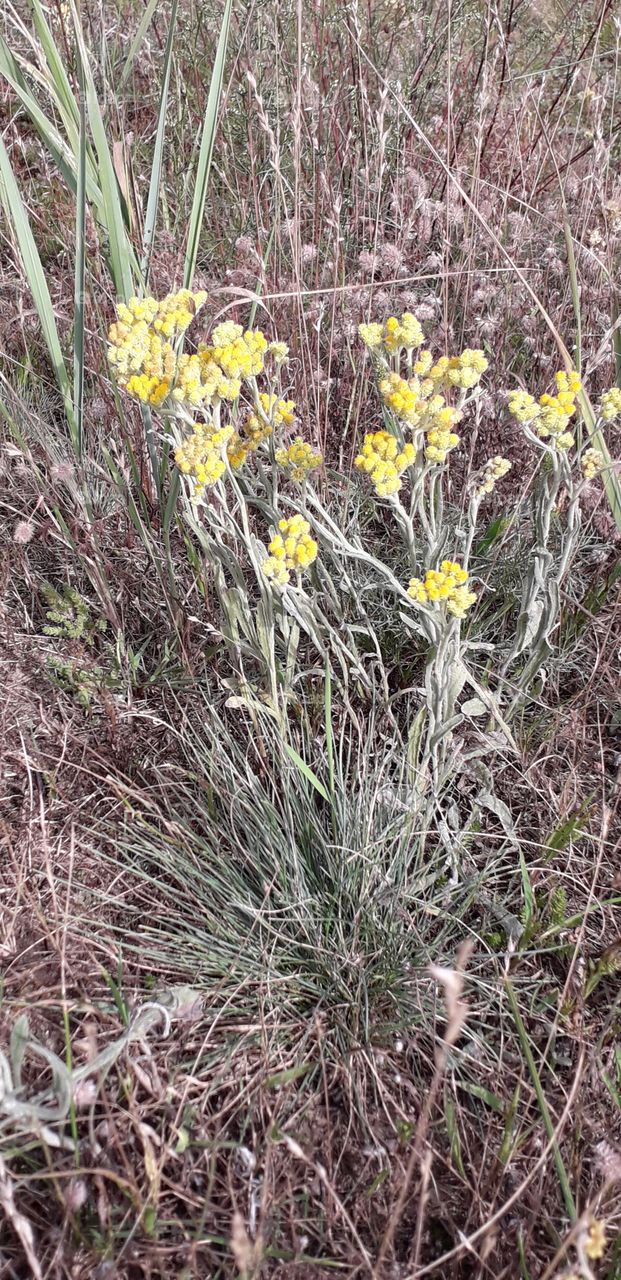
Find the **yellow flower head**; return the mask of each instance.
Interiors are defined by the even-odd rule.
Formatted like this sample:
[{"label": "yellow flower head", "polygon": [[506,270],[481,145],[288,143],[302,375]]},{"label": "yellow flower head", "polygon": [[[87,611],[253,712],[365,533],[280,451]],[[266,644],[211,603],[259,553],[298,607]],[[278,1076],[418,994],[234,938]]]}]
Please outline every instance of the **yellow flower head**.
[{"label": "yellow flower head", "polygon": [[273,341],[267,346],[267,351],[273,358],[277,367],[288,362],[289,354],[289,348],[286,343],[279,341]]},{"label": "yellow flower head", "polygon": [[609,390],[603,393],[600,401],[599,412],[600,416],[606,421],[610,421],[621,415],[621,388],[615,386]]},{"label": "yellow flower head", "polygon": [[419,322],[411,312],[404,312],[400,319],[395,316],[389,317],[384,324],[375,322],[360,324],[358,328],[359,335],[364,343],[369,349],[378,351],[381,347],[388,355],[403,350],[409,352],[421,346],[424,340],[424,335]]},{"label": "yellow flower head", "polygon": [[205,359],[214,363],[219,367],[228,379],[239,381],[253,377],[261,373],[264,367],[264,356],[269,344],[261,330],[248,330],[244,332],[241,325],[228,321],[216,326],[213,332],[211,345],[199,347],[199,352]]},{"label": "yellow flower head", "polygon": [[520,422],[526,425],[535,424],[534,429],[539,438],[550,442],[552,446],[562,451],[572,448],[575,436],[567,429],[571,417],[576,411],[576,397],[582,386],[578,373],[559,371],[555,376],[557,395],[543,394],[537,402],[527,391],[517,390],[510,393],[508,399],[509,412]]},{"label": "yellow flower head", "polygon": [[277,464],[285,470],[289,478],[298,483],[302,483],[311,471],[322,465],[323,457],[320,453],[314,452],[312,446],[304,441],[298,435],[288,447],[277,449],[275,456]]},{"label": "yellow flower head", "polygon": [[383,342],[387,352],[392,352],[401,348],[410,351],[421,346],[424,340],[424,335],[420,323],[412,313],[404,311],[400,320],[395,317],[389,317],[384,326],[383,335]]},{"label": "yellow flower head", "polygon": [[292,517],[280,520],[278,526],[278,531],[268,545],[269,556],[263,561],[262,569],[265,576],[280,585],[286,585],[290,580],[291,572],[301,573],[317,559],[318,545],[310,535],[310,523],[297,513]]},{"label": "yellow flower head", "polygon": [[383,341],[383,326],[379,323],[365,323],[358,325],[358,333],[364,344],[370,349],[375,349],[381,346]]},{"label": "yellow flower head", "polygon": [[386,431],[365,434],[361,453],[355,458],[355,466],[369,475],[379,497],[387,497],[397,493],[401,487],[401,476],[407,467],[416,461],[416,448],[410,443],[406,443],[401,450],[396,438]]},{"label": "yellow flower head", "polygon": [[120,387],[139,400],[158,407],[168,398],[177,379],[177,360],[174,344],[187,328],[207,296],[204,292],[193,293],[188,290],[182,290],[176,294],[169,294],[161,302],[151,297],[142,299],[131,298],[127,304],[117,305],[117,321],[110,326],[109,335],[108,359]]},{"label": "yellow flower head", "polygon": [[436,605],[458,618],[463,618],[468,610],[476,600],[476,595],[467,588],[468,572],[457,563],[446,560],[442,562],[439,570],[427,570],[424,581],[415,577],[410,580],[408,594],[415,603]]},{"label": "yellow flower head", "polygon": [[251,445],[240,436],[238,432],[234,432],[230,439],[227,450],[227,455],[229,464],[233,470],[239,470],[244,464],[251,450]]},{"label": "yellow flower head", "polygon": [[451,431],[438,428],[433,428],[426,434],[425,457],[430,462],[439,464],[444,463],[449,452],[459,444],[460,436]]},{"label": "yellow flower head", "polygon": [[417,378],[413,378],[408,381],[395,372],[391,372],[380,381],[379,388],[385,404],[390,408],[397,418],[413,426],[417,424],[422,413],[427,407],[420,398],[420,384]]},{"label": "yellow flower head", "polygon": [[590,1221],[583,1247],[585,1253],[590,1260],[598,1260],[604,1257],[606,1246],[606,1236],[605,1223],[600,1220],[594,1218]]},{"label": "yellow flower head", "polygon": [[594,448],[588,448],[582,455],[580,463],[583,475],[588,480],[593,479],[599,472],[604,464],[604,457],[600,451]]},{"label": "yellow flower head", "polygon": [[227,446],[233,434],[233,428],[229,426],[216,429],[213,422],[198,422],[194,430],[175,451],[175,460],[180,472],[191,481],[193,500],[199,500],[203,497],[205,489],[217,483],[226,470],[224,455]]},{"label": "yellow flower head", "polygon": [[286,400],[273,395],[271,396],[262,392],[259,396],[260,407],[263,413],[272,425],[276,427],[281,426],[289,427],[293,425],[295,418],[295,402],[291,400]]},{"label": "yellow flower head", "polygon": [[469,389],[477,385],[488,366],[488,361],[481,350],[466,348],[459,356],[449,357],[441,357],[429,371],[429,376],[435,385],[455,386],[464,389]]},{"label": "yellow flower head", "polygon": [[512,463],[500,455],[496,455],[485,463],[481,473],[479,483],[475,491],[475,497],[480,498],[484,495],[492,492],[497,481],[506,475],[511,469]]}]

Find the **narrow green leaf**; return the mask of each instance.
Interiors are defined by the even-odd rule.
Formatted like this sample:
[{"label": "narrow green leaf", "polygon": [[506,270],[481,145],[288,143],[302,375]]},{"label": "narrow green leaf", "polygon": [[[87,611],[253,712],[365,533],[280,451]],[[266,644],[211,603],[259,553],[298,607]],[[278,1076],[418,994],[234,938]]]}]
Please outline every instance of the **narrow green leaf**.
[{"label": "narrow green leaf", "polygon": [[226,0],[214,63],[203,126],[189,226],[184,269],[184,287],[191,288],[197,259],[213,151],[223,77],[232,6],[232,0]]},{"label": "narrow green leaf", "polygon": [[105,226],[109,241],[110,267],[118,296],[126,301],[133,294],[133,275],[138,273],[138,268],[123,216],[121,196],[113,164],[90,65],[89,57],[74,0],[70,0],[77,47],[86,95],[86,101],[90,126],[98,162]]},{"label": "narrow green leaf", "polygon": [[276,1088],[306,1076],[312,1068],[312,1064],[306,1063],[279,1072],[267,1078],[266,1083],[266,1088]]},{"label": "narrow green leaf", "polygon": [[143,235],[141,270],[144,288],[146,288],[149,272],[160,192],[165,130],[174,35],[176,23],[178,0],[172,0],[169,28],[165,52],[157,127]]},{"label": "narrow green leaf", "polygon": [[332,717],[332,702],[331,675],[329,659],[326,655],[324,686],[325,684],[324,709],[326,744],[330,795],[334,801],[335,790],[334,785],[334,751]]},{"label": "narrow green leaf", "polygon": [[302,774],[308,779],[319,794],[329,803],[329,796],[324,787],[313,771],[296,751],[289,744],[285,743],[284,748],[286,753]]},{"label": "narrow green leaf", "polygon": [[130,73],[138,51],[141,46],[159,0],[149,0],[149,1],[131,44],[119,81],[119,91],[123,88]]},{"label": "narrow green leaf", "polygon": [[547,1136],[551,1143],[555,1165],[567,1212],[572,1225],[577,1221],[577,1212],[567,1173],[555,1135],[554,1127],[538,1070],[535,1062],[526,1028],[523,1022],[512,985],[508,979],[505,984],[510,1007],[516,1026],[521,1047],[528,1066]]},{"label": "narrow green leaf", "polygon": [[35,30],[37,35],[58,96],[58,102],[64,116],[73,121],[76,137],[79,131],[79,108],[73,93],[65,68],[64,63],[46,20],[40,0],[30,0]]},{"label": "narrow green leaf", "polygon": [[76,425],[76,450],[78,458],[82,456],[83,433],[84,369],[85,274],[86,185],[86,118],[83,82],[80,86],[80,127],[76,203],[76,247],[74,289],[74,369],[73,406]]},{"label": "narrow green leaf", "polygon": [[525,911],[524,924],[526,928],[531,924],[535,914],[535,902],[529,875],[523,853],[520,847],[519,852],[520,869],[522,884],[522,889],[524,900],[524,907]]},{"label": "narrow green leaf", "polygon": [[[55,126],[42,109],[34,95],[30,90],[14,57],[0,34],[0,74],[11,86],[63,176],[69,188],[75,193],[77,189],[77,174],[76,157],[71,145],[67,144]],[[86,182],[88,198],[98,209],[101,203],[101,193],[92,174],[92,161],[87,168]],[[50,86],[52,96],[56,101],[56,96]],[[72,125],[72,138],[75,132]],[[78,136],[75,134],[76,146]]]},{"label": "narrow green leaf", "polygon": [[7,218],[12,226],[18,243],[21,259],[59,388],[63,398],[70,428],[73,434],[76,428],[70,384],[57,330],[51,298],[28,216],[20,195],[3,139],[0,133],[0,194]]},{"label": "narrow green leaf", "polygon": [[564,234],[567,251],[569,275],[573,309],[576,327],[575,360],[575,368],[579,373],[581,368],[582,332],[580,297],[580,290],[578,281],[572,234],[565,207],[563,213],[563,220]]},{"label": "narrow green leaf", "polygon": [[588,397],[583,389],[579,394],[578,398],[589,437],[590,444],[602,453],[606,465],[601,474],[602,479],[610,507],[617,529],[621,533],[621,484],[617,475],[611,465],[612,460],[602,432],[598,426],[595,413]]}]

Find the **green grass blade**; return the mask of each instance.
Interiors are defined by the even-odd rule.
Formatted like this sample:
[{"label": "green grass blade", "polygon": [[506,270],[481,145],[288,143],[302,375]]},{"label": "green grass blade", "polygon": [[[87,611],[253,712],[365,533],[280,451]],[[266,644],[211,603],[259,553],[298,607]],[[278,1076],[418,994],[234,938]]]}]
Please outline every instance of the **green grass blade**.
[{"label": "green grass blade", "polygon": [[288,756],[302,774],[308,779],[316,791],[329,803],[329,797],[323,785],[314,772],[306,763],[294,748],[285,742],[284,748]]},{"label": "green grass blade", "polygon": [[46,21],[40,0],[30,0],[34,25],[56,91],[59,106],[64,116],[73,121],[76,137],[79,131],[79,108],[72,90],[65,68],[62,57],[57,47]]},{"label": "green grass blade", "polygon": [[146,32],[151,22],[154,13],[160,0],[150,0],[141,19],[135,35],[133,39],[119,81],[119,91],[122,90],[129,76],[138,51],[142,44]]},{"label": "green grass blade", "polygon": [[551,1142],[554,1160],[567,1212],[572,1225],[577,1221],[576,1207],[562,1156],[554,1135],[554,1127],[532,1051],[527,1031],[520,1012],[512,985],[509,980],[506,980],[506,987],[509,1003],[516,1027],[522,1050],[528,1066],[547,1136]]},{"label": "green grass blade", "polygon": [[601,475],[610,507],[617,529],[621,533],[621,484],[618,476],[612,468],[612,460],[602,432],[598,426],[595,413],[586,392],[582,390],[578,397],[589,438],[590,444],[602,453],[606,465]]},{"label": "green grass blade", "polygon": [[72,435],[75,442],[75,422],[70,383],[58,335],[51,298],[27,212],[22,201],[2,136],[0,134],[0,195],[7,218],[15,233],[23,266],[59,388],[63,398]]},{"label": "green grass blade", "polygon": [[324,684],[325,688],[324,703],[326,746],[328,766],[329,789],[333,804],[335,795],[334,778],[334,753],[332,711],[332,691],[329,658],[326,656]]},{"label": "green grass blade", "polygon": [[109,241],[109,263],[118,297],[126,301],[133,294],[133,278],[137,271],[136,257],[130,241],[123,215],[121,197],[92,73],[79,17],[72,0],[71,5],[76,42],[85,89],[88,117],[98,163],[105,227]]},{"label": "green grass blade", "polygon": [[183,282],[186,288],[191,287],[195,271],[212,159],[220,98],[222,85],[232,6],[232,0],[226,0],[214,63],[203,126],[188,233]]},{"label": "green grass blade", "polygon": [[73,405],[76,428],[76,445],[78,459],[82,454],[84,383],[84,340],[85,260],[86,200],[86,117],[83,87],[81,84],[80,107],[80,127],[76,203],[76,246],[74,288],[74,369]]},{"label": "green grass blade", "polygon": [[578,281],[572,234],[565,208],[563,214],[563,225],[567,254],[571,293],[576,329],[575,354],[575,368],[579,373],[581,369],[582,347],[582,328],[580,298],[580,290]]},{"label": "green grass blade", "polygon": [[[30,90],[13,55],[0,34],[0,74],[12,88],[63,176],[69,188],[75,193],[77,189],[76,157],[74,152],[45,113]],[[87,192],[89,200],[98,207],[101,202],[101,194],[91,172],[87,169]]]},{"label": "green grass blade", "polygon": [[613,295],[612,322],[614,328],[612,342],[612,351],[615,370],[615,381],[617,386],[621,387],[621,294],[615,298]]},{"label": "green grass blade", "polygon": [[141,270],[145,289],[148,278],[160,191],[166,118],[174,36],[178,4],[178,0],[173,0],[165,52],[158,120],[143,236]]}]

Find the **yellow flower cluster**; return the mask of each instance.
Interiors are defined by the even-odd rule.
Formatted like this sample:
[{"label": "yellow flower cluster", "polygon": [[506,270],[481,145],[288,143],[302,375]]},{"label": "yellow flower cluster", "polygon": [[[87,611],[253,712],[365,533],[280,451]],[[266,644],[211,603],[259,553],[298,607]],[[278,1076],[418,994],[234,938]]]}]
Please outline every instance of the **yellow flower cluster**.
[{"label": "yellow flower cluster", "polygon": [[584,1243],[584,1251],[589,1259],[594,1260],[598,1260],[603,1258],[606,1250],[606,1224],[601,1220],[595,1218],[591,1218]]},{"label": "yellow flower cluster", "polygon": [[168,295],[160,301],[152,297],[141,299],[132,297],[127,304],[121,303],[117,306],[117,321],[110,326],[108,358],[120,386],[144,402],[160,405],[168,396],[175,376],[176,358],[173,343],[188,327],[197,311],[206,300],[206,293],[182,290],[177,293]]},{"label": "yellow flower cluster", "polygon": [[424,335],[419,322],[411,312],[404,312],[400,319],[394,316],[389,317],[384,324],[376,323],[361,324],[358,329],[359,335],[366,346],[373,350],[383,347],[387,353],[392,354],[403,349],[409,352],[421,346],[424,340]]},{"label": "yellow flower cluster", "polygon": [[540,439],[549,440],[557,448],[564,451],[572,447],[574,443],[574,436],[567,428],[576,408],[575,399],[582,386],[578,373],[560,371],[555,374],[557,395],[543,394],[538,402],[527,391],[519,390],[510,393],[508,399],[509,411],[516,420],[524,424],[536,424],[534,428]]},{"label": "yellow flower cluster", "polygon": [[446,608],[449,613],[458,618],[463,618],[476,599],[476,594],[467,589],[468,573],[457,563],[446,560],[441,563],[440,570],[428,570],[424,580],[413,577],[409,583],[408,594],[416,603],[423,604],[432,603]]},{"label": "yellow flower cluster", "polygon": [[488,369],[488,362],[482,350],[466,348],[459,356],[449,357],[445,356],[440,358],[429,370],[429,376],[435,385],[455,386],[464,389],[470,389],[478,384],[483,374]]},{"label": "yellow flower cluster", "polygon": [[231,426],[216,428],[212,422],[197,422],[193,433],[175,450],[175,461],[182,474],[192,479],[193,495],[196,499],[201,498],[206,487],[216,484],[226,470],[224,451],[234,430]]},{"label": "yellow flower cluster", "polygon": [[504,458],[500,455],[496,455],[485,463],[480,476],[480,481],[475,491],[475,496],[479,498],[492,492],[497,481],[506,475],[510,470],[512,465],[510,461]]},{"label": "yellow flower cluster", "polygon": [[599,411],[600,416],[606,421],[610,421],[621,415],[621,388],[617,387],[613,387],[602,395],[600,402]]},{"label": "yellow flower cluster", "polygon": [[585,479],[590,480],[596,476],[604,465],[604,458],[601,452],[594,448],[589,448],[582,454],[580,466]]},{"label": "yellow flower cluster", "polygon": [[380,431],[365,435],[361,453],[355,458],[355,466],[369,475],[379,497],[386,497],[397,493],[401,487],[401,475],[416,459],[416,448],[410,443],[406,443],[401,450],[395,437],[388,432]]},{"label": "yellow flower cluster", "polygon": [[416,425],[419,419],[421,410],[420,385],[418,378],[413,378],[408,381],[395,372],[391,372],[379,382],[380,392],[385,403],[399,419],[411,425]]},{"label": "yellow flower cluster", "polygon": [[228,458],[233,469],[238,470],[243,466],[249,454],[257,449],[267,439],[272,435],[275,426],[291,426],[294,421],[296,403],[292,400],[285,400],[266,393],[260,393],[254,411],[249,413],[242,424],[241,431],[233,433],[228,450]]},{"label": "yellow flower cluster", "polygon": [[433,420],[436,424],[428,431],[426,439],[425,452],[426,459],[430,462],[440,464],[444,462],[449,452],[459,444],[460,437],[451,428],[454,422],[462,416],[451,407],[447,406],[438,411]]},{"label": "yellow flower cluster", "polygon": [[301,572],[313,563],[317,557],[318,547],[316,542],[310,535],[310,525],[301,515],[297,514],[292,517],[278,521],[279,532],[273,537],[268,546],[269,555],[263,562],[262,569],[266,577],[278,585],[285,586],[290,580],[291,571]]},{"label": "yellow flower cluster", "polygon": [[273,358],[278,367],[288,361],[289,353],[289,348],[286,343],[279,341],[273,341],[268,346],[267,351]]},{"label": "yellow flower cluster", "polygon": [[286,472],[289,478],[298,483],[302,483],[311,471],[322,465],[323,459],[322,453],[316,453],[310,444],[304,441],[301,437],[297,436],[289,446],[278,449],[275,455],[276,461]]},{"label": "yellow flower cluster", "polygon": [[268,342],[264,334],[259,330],[243,330],[242,326],[231,321],[216,326],[211,336],[211,345],[199,348],[199,353],[219,366],[228,378],[239,380],[258,375],[264,368],[264,355],[268,347]]}]

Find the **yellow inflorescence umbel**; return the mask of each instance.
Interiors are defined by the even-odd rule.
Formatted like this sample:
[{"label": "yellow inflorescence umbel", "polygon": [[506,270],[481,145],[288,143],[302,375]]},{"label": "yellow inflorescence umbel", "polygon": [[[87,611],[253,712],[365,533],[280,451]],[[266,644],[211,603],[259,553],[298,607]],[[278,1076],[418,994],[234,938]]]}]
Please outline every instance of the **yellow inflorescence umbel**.
[{"label": "yellow inflorescence umbel", "polygon": [[588,448],[582,455],[580,462],[582,472],[585,479],[589,480],[594,478],[600,471],[604,465],[604,457],[602,453],[595,448]]},{"label": "yellow inflorescence umbel", "polygon": [[269,343],[267,350],[268,354],[272,356],[277,366],[277,367],[288,362],[289,354],[289,346],[285,343],[277,340]]},{"label": "yellow inflorescence umbel", "polygon": [[468,573],[456,562],[446,560],[442,562],[439,570],[428,570],[424,580],[414,577],[409,581],[408,594],[417,604],[436,604],[444,608],[455,617],[463,618],[476,599],[476,594],[467,589]]},{"label": "yellow inflorescence umbel", "polygon": [[279,532],[273,537],[268,546],[269,555],[263,562],[262,569],[266,577],[282,587],[290,581],[291,572],[299,573],[310,566],[317,558],[318,546],[316,542],[310,535],[310,523],[297,513],[292,517],[280,520],[278,526]]},{"label": "yellow inflorescence umbel", "polygon": [[206,293],[182,290],[175,294],[170,294],[160,301],[151,297],[141,299],[131,298],[127,304],[121,303],[117,306],[117,321],[110,326],[108,358],[118,383],[132,395],[146,403],[160,406],[170,393],[175,378],[177,362],[173,344],[186,330],[197,311],[206,300]]},{"label": "yellow inflorescence umbel", "polygon": [[210,345],[199,348],[199,352],[219,366],[228,378],[240,380],[258,375],[263,371],[265,353],[268,347],[268,342],[261,330],[243,330],[242,326],[231,321],[227,321],[217,326],[213,331]]},{"label": "yellow inflorescence umbel", "polygon": [[406,443],[401,450],[396,438],[388,432],[380,431],[365,435],[361,453],[355,459],[355,466],[369,475],[379,497],[388,497],[398,492],[401,486],[401,475],[416,459],[416,448],[410,443]]},{"label": "yellow inflorescence umbel", "polygon": [[479,483],[475,491],[475,496],[479,498],[492,492],[497,481],[506,475],[511,469],[512,463],[500,455],[496,455],[485,463],[481,473]]},{"label": "yellow inflorescence umbel", "polygon": [[482,350],[466,348],[459,356],[449,357],[445,356],[440,358],[429,370],[429,376],[436,385],[453,386],[469,390],[478,384],[483,374],[488,369],[488,362]]},{"label": "yellow inflorescence umbel", "polygon": [[[423,430],[427,433],[425,455],[428,461],[434,463],[444,463],[448,454],[459,442],[459,436],[452,430],[462,417],[461,411],[447,404],[443,396],[434,393],[434,383],[428,378],[414,376],[406,380],[395,372],[391,372],[379,382],[380,392],[386,405],[398,419],[414,429]],[[426,370],[429,362],[423,359],[421,369]]]},{"label": "yellow inflorescence umbel", "polygon": [[403,350],[409,352],[421,346],[424,340],[424,335],[420,324],[416,317],[410,312],[404,312],[401,317],[391,316],[383,324],[374,322],[359,325],[358,329],[359,335],[366,346],[373,350],[378,350],[383,347],[385,352],[389,354]]},{"label": "yellow inflorescence umbel", "polygon": [[417,378],[406,380],[396,372],[392,372],[380,381],[379,388],[384,402],[399,419],[411,425],[416,425],[421,415],[420,384]]},{"label": "yellow inflorescence umbel", "polygon": [[610,421],[621,415],[621,387],[614,387],[603,393],[600,401],[599,412],[600,416],[606,421]]},{"label": "yellow inflorescence umbel", "polygon": [[555,374],[556,395],[543,394],[538,401],[525,390],[517,390],[509,393],[508,402],[509,411],[521,424],[532,426],[539,438],[548,441],[557,449],[565,452],[575,444],[573,433],[567,430],[570,420],[576,409],[576,397],[582,386],[579,375],[574,371],[568,373],[560,371]]},{"label": "yellow inflorescence umbel", "polygon": [[298,483],[302,483],[311,471],[322,465],[323,457],[321,453],[316,453],[310,444],[304,441],[301,437],[297,436],[288,447],[284,447],[277,450],[275,456],[276,461],[286,472],[289,478]]},{"label": "yellow inflorescence umbel", "polygon": [[239,432],[234,432],[228,448],[228,460],[235,471],[242,467],[250,453],[254,452],[267,439],[272,435],[275,426],[291,426],[295,419],[295,402],[264,393],[260,393],[254,410],[248,414],[242,424]]},{"label": "yellow inflorescence umbel", "polygon": [[201,499],[206,487],[213,486],[222,476],[226,469],[224,453],[233,433],[232,426],[216,428],[212,422],[197,422],[194,430],[175,451],[175,460],[180,472],[192,481],[192,494],[195,499]]}]

